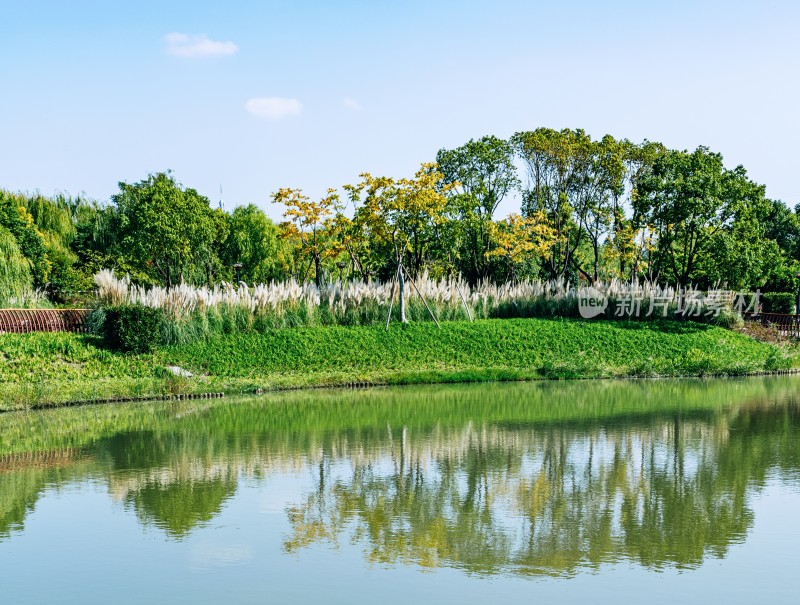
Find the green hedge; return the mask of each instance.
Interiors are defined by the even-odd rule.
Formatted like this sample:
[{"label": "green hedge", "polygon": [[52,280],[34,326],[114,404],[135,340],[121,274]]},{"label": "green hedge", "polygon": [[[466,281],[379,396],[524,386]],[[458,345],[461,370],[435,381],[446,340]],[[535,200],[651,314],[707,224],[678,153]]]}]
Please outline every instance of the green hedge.
[{"label": "green hedge", "polygon": [[116,350],[137,353],[146,353],[152,351],[157,345],[162,344],[165,319],[162,310],[138,305],[124,305],[106,308],[103,326],[103,336],[107,346]]},{"label": "green hedge", "polygon": [[796,298],[795,294],[791,293],[784,293],[771,292],[767,293],[763,293],[761,297],[762,306],[765,313],[771,313],[790,314],[794,313]]}]

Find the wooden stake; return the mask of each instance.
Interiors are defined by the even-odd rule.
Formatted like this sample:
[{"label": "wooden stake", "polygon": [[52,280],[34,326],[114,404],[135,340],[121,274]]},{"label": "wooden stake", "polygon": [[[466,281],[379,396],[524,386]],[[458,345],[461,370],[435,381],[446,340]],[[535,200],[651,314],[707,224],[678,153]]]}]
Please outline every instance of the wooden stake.
[{"label": "wooden stake", "polygon": [[[396,273],[392,280],[392,284],[390,296],[390,305],[386,323],[386,331],[388,331],[391,315],[393,308],[394,291],[396,283],[397,273]],[[398,269],[399,271],[399,266]]]},{"label": "wooden stake", "polygon": [[456,280],[455,284],[463,304],[466,312],[471,323],[472,321],[473,323],[473,319],[470,311],[464,296],[459,286],[457,281]]},{"label": "wooden stake", "polygon": [[410,276],[406,270],[405,272],[406,276],[411,283],[415,290],[422,300],[431,316],[439,329],[441,327],[438,320],[428,305],[428,304],[424,297],[420,292],[417,287],[414,281]]}]

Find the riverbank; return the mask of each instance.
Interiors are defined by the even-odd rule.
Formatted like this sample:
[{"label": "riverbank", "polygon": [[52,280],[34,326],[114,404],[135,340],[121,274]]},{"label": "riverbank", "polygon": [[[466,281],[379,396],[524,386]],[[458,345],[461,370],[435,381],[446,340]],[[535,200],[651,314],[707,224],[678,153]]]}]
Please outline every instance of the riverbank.
[{"label": "riverbank", "polygon": [[[800,352],[795,346],[759,342],[743,334],[710,325],[687,322],[626,322],[530,319],[507,319],[470,322],[445,322],[440,329],[430,323],[391,326],[388,332],[381,326],[293,328],[262,334],[235,334],[182,346],[165,347],[146,355],[119,354],[103,349],[92,336],[61,333],[56,334],[0,335],[0,409],[9,410],[119,397],[142,397],[213,392],[232,394],[264,390],[349,385],[408,384],[510,380],[727,375],[766,373],[800,367]],[[192,373],[193,377],[175,376],[166,367],[175,365]]]}]

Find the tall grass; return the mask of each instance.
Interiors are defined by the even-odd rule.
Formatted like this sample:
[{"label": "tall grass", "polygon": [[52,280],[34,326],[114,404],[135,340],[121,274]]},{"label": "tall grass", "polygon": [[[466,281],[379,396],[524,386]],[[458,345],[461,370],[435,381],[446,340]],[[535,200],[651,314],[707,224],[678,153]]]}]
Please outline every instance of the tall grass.
[{"label": "tall grass", "polygon": [[[259,332],[290,327],[339,325],[346,326],[379,324],[386,321],[392,303],[394,320],[398,318],[397,289],[388,283],[354,281],[336,282],[318,287],[312,283],[301,284],[294,280],[251,286],[241,283],[237,286],[225,283],[210,288],[181,285],[170,288],[136,286],[126,278],[118,278],[112,271],[104,270],[95,276],[101,307],[126,304],[141,305],[163,310],[166,319],[163,340],[166,344],[182,344],[220,333]],[[579,317],[578,297],[580,292],[563,280],[538,281],[498,284],[487,282],[471,287],[460,278],[435,280],[423,275],[407,286],[407,317],[413,321],[432,321],[431,312],[440,321],[495,318],[554,317]],[[675,289],[649,282],[627,283],[616,280],[592,285],[609,303],[603,317],[661,319],[675,314],[680,300]],[[692,319],[709,320],[715,315],[701,296],[692,312]],[[734,293],[726,292],[723,297],[725,316],[729,315]],[[636,301],[621,307],[621,301]]]}]

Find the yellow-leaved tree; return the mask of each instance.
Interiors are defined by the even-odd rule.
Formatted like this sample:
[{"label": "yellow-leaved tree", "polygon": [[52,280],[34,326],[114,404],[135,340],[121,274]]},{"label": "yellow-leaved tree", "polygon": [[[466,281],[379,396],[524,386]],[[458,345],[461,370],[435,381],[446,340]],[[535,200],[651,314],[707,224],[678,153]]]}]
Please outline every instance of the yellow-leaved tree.
[{"label": "yellow-leaved tree", "polygon": [[328,256],[334,255],[338,252],[330,236],[330,226],[333,215],[340,210],[340,198],[334,189],[329,189],[326,196],[315,202],[303,194],[301,189],[281,188],[273,196],[273,202],[285,206],[284,217],[286,221],[280,225],[283,237],[296,240],[299,245],[299,252],[302,257],[310,257],[309,264],[301,276],[304,282],[312,263],[315,271],[315,283],[320,288],[322,284],[322,259]]},{"label": "yellow-leaved tree", "polygon": [[518,214],[513,213],[504,220],[489,223],[489,229],[492,246],[486,254],[490,257],[494,256],[506,258],[509,264],[512,282],[515,281],[515,271],[518,264],[532,257],[543,257],[547,255],[558,240],[557,232],[543,211],[538,211],[527,217],[523,217]]},{"label": "yellow-leaved tree", "polygon": [[424,163],[412,178],[395,179],[388,177],[374,177],[368,173],[362,173],[360,183],[344,186],[355,208],[354,219],[362,225],[367,236],[377,242],[388,245],[392,253],[400,292],[400,311],[401,321],[405,322],[405,280],[407,276],[416,277],[424,268],[431,246],[435,242],[438,227],[445,222],[444,212],[447,205],[447,195],[454,185],[443,183],[443,176],[434,163]]}]

